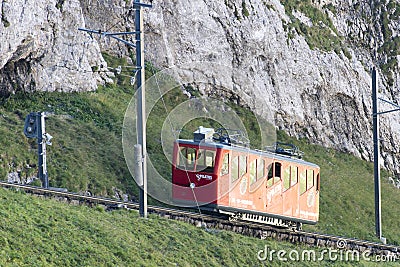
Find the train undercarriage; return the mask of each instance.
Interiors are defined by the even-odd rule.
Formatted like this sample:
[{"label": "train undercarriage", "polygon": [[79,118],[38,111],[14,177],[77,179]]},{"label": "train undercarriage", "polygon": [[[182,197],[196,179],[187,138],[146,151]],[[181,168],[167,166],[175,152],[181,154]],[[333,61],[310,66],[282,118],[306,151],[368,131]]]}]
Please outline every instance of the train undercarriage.
[{"label": "train undercarriage", "polygon": [[298,231],[302,230],[302,222],[298,222],[282,218],[272,217],[274,216],[269,216],[261,214],[250,213],[243,211],[230,211],[218,209],[217,211],[219,214],[223,214],[227,216],[228,220],[232,222],[239,221],[243,221],[264,224],[282,228],[286,228],[294,231]]}]

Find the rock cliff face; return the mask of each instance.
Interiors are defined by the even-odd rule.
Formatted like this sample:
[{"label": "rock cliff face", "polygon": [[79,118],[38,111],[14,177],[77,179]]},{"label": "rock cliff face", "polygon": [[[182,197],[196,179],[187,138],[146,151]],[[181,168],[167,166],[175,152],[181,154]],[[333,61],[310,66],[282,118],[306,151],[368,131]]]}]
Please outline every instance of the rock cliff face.
[{"label": "rock cliff face", "polygon": [[[161,69],[173,66],[179,68],[178,74],[183,83],[190,83],[206,94],[222,95],[218,88],[224,87],[231,92],[224,97],[235,97],[238,101],[259,113],[273,118],[277,126],[295,136],[310,138],[313,142],[347,151],[366,159],[372,159],[372,112],[370,68],[376,63],[379,73],[379,85],[381,97],[397,102],[400,77],[399,71],[400,29],[400,2],[391,0],[381,1],[366,1],[312,0],[305,1],[275,0],[168,0],[164,1],[153,1],[154,8],[145,11],[146,45],[146,59]],[[0,5],[3,14],[0,26],[0,90],[2,94],[23,90],[69,91],[94,90],[97,84],[103,80],[98,73],[90,70],[106,67],[99,51],[105,50],[121,55],[127,55],[126,48],[115,42],[77,32],[78,27],[115,31],[134,29],[131,1],[119,0],[43,0],[33,1],[1,0]],[[400,173],[399,152],[399,115],[394,113],[381,117],[382,156],[387,167]],[[381,103],[381,109],[389,108]]]},{"label": "rock cliff face", "polygon": [[93,90],[97,89],[98,75],[93,74],[90,66],[99,64],[102,60],[98,44],[86,36],[77,34],[77,28],[85,24],[80,3],[75,1],[40,0],[36,1],[1,0],[0,5],[1,11],[0,36],[0,94],[14,93],[19,90],[24,91],[42,90],[47,91],[64,91]]}]

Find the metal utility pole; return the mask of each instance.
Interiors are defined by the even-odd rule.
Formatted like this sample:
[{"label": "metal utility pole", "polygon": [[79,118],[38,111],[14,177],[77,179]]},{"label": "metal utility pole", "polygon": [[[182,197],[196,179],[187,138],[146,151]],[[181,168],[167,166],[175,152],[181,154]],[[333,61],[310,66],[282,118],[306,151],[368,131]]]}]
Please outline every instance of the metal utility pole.
[{"label": "metal utility pole", "polygon": [[[136,171],[139,176],[141,172],[141,177],[135,177],[140,182],[139,186],[140,192],[139,198],[140,212],[140,216],[147,217],[147,168],[146,159],[147,155],[146,144],[146,125],[145,102],[145,75],[144,52],[144,38],[143,15],[143,8],[151,8],[152,5],[143,3],[139,0],[134,0],[133,4],[135,11],[135,32],[121,32],[115,33],[103,32],[100,30],[91,30],[79,28],[79,30],[87,32],[90,34],[94,33],[113,38],[131,47],[136,47],[136,73],[137,105],[137,141],[138,145],[135,149],[135,158],[137,154],[140,159],[141,157],[142,164],[138,164],[137,166],[141,166],[141,171]],[[135,44],[118,37],[121,35],[130,35],[135,33]],[[142,148],[137,151],[137,147]]]},{"label": "metal utility pole", "polygon": [[372,95],[373,117],[373,132],[374,154],[374,180],[375,202],[375,219],[376,235],[381,241],[382,239],[381,214],[381,193],[380,174],[380,170],[379,157],[380,153],[379,144],[379,122],[378,115],[377,90],[376,71],[375,66],[372,70]]},{"label": "metal utility pole", "polygon": [[[376,236],[384,243],[386,243],[386,238],[382,237],[381,215],[381,194],[380,173],[379,154],[380,156],[379,135],[379,122],[378,115],[380,115],[396,111],[400,111],[400,106],[387,100],[377,97],[377,82],[376,71],[375,66],[372,70],[372,93],[373,115],[373,131],[374,153],[374,177],[375,199],[375,216]],[[382,101],[397,108],[394,109],[378,112],[378,99]]]},{"label": "metal utility pole", "polygon": [[140,202],[140,215],[143,217],[147,217],[147,168],[146,159],[147,155],[146,142],[146,127],[145,104],[145,75],[144,52],[144,43],[143,20],[143,9],[138,4],[140,4],[140,0],[135,0],[135,5],[136,10],[135,15],[136,58],[137,76],[136,78],[137,82],[136,86],[137,88],[137,117],[137,132],[138,130],[137,141],[141,147],[142,163],[142,179],[143,183],[142,188],[139,184],[140,194],[139,198]]}]

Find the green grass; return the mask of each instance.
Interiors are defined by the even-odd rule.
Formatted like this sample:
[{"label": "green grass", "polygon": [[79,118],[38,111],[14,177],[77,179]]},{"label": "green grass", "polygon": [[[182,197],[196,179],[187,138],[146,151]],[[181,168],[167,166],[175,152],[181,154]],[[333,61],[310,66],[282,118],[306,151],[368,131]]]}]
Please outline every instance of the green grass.
[{"label": "green grass", "polygon": [[243,0],[242,3],[242,13],[243,17],[247,17],[251,14],[250,13],[247,8],[245,1]]},{"label": "green grass", "polygon": [[[298,34],[305,36],[306,40],[309,45],[311,49],[318,48],[322,49],[324,51],[331,51],[340,45],[341,40],[338,36],[338,33],[332,22],[328,16],[323,12],[312,4],[310,0],[305,1],[291,0],[285,0],[281,1],[285,8],[286,14],[291,18],[291,22],[289,26],[295,29]],[[295,9],[299,11],[306,15],[311,21],[313,25],[309,27],[298,20],[292,13]],[[336,34],[334,36],[332,32]]]},{"label": "green grass", "polygon": [[[284,27],[295,30],[297,34],[304,36],[307,43],[311,49],[319,49],[323,51],[335,51],[338,55],[342,50],[346,57],[351,58],[351,55],[347,49],[343,42],[344,38],[340,36],[332,21],[326,12],[314,6],[310,0],[305,1],[295,0],[283,0],[280,2],[284,5],[286,14],[291,18],[291,22]],[[308,17],[312,21],[312,26],[308,26],[303,23],[292,14],[293,10],[298,10]],[[293,35],[292,30],[288,31],[288,37],[292,39]],[[325,5],[325,9],[333,10],[332,5]]]},{"label": "green grass", "polygon": [[[262,240],[243,236],[229,232],[195,227],[189,224],[160,218],[151,214],[148,219],[139,218],[136,211],[121,211],[105,212],[103,207],[90,208],[83,206],[74,206],[48,199],[42,199],[11,190],[0,189],[1,218],[0,223],[1,234],[0,239],[0,266],[7,266],[282,266],[282,262],[278,260],[275,252],[274,261],[259,261],[256,254],[267,246],[269,250],[286,250],[288,254],[293,249],[300,253],[311,248],[309,247],[270,240]],[[299,266],[362,266],[375,266],[364,262],[336,262],[327,260],[323,262],[292,262]],[[322,253],[321,247],[315,253]]]}]

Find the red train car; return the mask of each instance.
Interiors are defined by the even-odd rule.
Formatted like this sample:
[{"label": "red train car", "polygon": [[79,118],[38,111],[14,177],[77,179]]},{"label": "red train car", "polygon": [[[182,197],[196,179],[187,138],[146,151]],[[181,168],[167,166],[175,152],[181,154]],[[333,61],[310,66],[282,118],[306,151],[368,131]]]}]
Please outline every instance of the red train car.
[{"label": "red train car", "polygon": [[200,127],[194,134],[194,140],[176,140],[174,144],[174,151],[172,171],[173,188],[172,192],[173,200],[177,203],[183,203],[187,206],[198,206],[202,209],[227,214],[232,219],[252,221],[287,227],[295,227],[300,228],[302,223],[314,224],[318,221],[319,211],[320,171],[319,166],[301,159],[299,151],[293,146],[286,148],[277,146],[271,151],[261,151],[249,149],[244,143],[220,129],[216,134],[213,129]]}]

